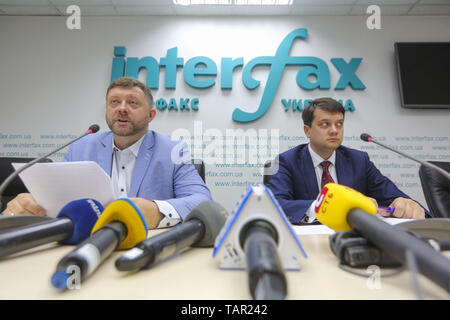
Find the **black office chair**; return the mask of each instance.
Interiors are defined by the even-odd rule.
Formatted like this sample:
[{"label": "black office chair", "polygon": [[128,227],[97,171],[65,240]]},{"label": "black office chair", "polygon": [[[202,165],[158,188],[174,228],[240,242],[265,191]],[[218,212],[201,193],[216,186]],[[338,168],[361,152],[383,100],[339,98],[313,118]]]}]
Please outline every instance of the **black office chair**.
[{"label": "black office chair", "polygon": [[[2,207],[0,212],[3,212],[6,207],[7,203],[20,193],[24,193],[28,192],[20,177],[16,177],[7,187],[1,197]],[[26,163],[31,161],[35,158],[27,158],[5,157],[0,157],[0,184],[12,173],[15,171],[11,164],[12,163]],[[52,159],[45,159],[39,162],[52,162]]]},{"label": "black office chair", "polygon": [[274,164],[277,163],[273,160],[267,160],[264,165],[263,182],[264,185],[268,187],[269,187],[270,180],[272,175],[278,170],[278,167],[274,167]]},{"label": "black office chair", "polygon": [[200,159],[192,159],[192,163],[202,179],[206,184],[205,175],[205,167],[204,162]]},{"label": "black office chair", "polygon": [[[435,218],[450,218],[450,181],[445,177],[434,169],[421,165],[419,169],[419,175],[422,187],[428,207]],[[445,162],[429,161],[433,164],[449,172],[450,172],[450,162]]]}]

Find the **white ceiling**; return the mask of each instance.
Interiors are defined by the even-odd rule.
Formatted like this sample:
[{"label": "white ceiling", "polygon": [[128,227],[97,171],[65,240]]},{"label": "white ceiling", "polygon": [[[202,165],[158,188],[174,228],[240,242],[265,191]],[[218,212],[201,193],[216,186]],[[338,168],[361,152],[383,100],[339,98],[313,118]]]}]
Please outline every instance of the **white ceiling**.
[{"label": "white ceiling", "polygon": [[117,16],[140,15],[338,15],[342,16],[351,15],[367,15],[366,10],[369,5],[379,5],[382,15],[409,16],[450,15],[450,0],[293,0],[293,4],[289,6],[257,6],[253,5],[241,6],[220,5],[206,6],[197,5],[185,6],[174,5],[172,0],[0,0],[0,16],[10,15],[65,16],[67,6],[76,4],[80,7],[82,16]]}]

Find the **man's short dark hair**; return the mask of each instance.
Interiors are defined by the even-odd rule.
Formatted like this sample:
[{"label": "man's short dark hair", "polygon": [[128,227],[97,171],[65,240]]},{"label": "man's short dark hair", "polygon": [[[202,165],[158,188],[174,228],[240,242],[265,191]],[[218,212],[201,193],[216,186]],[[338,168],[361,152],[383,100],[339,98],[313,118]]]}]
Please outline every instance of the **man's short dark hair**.
[{"label": "man's short dark hair", "polygon": [[335,100],[331,98],[317,98],[312,101],[307,107],[305,107],[302,113],[302,117],[304,125],[311,127],[314,117],[314,111],[318,108],[329,112],[336,113],[342,113],[345,117],[345,109],[342,104]]},{"label": "man's short dark hair", "polygon": [[109,86],[106,93],[106,99],[108,96],[108,94],[111,89],[117,87],[123,87],[130,88],[137,87],[141,89],[144,93],[150,110],[153,106],[153,97],[150,88],[146,85],[137,79],[130,77],[121,77],[116,79],[115,79]]}]

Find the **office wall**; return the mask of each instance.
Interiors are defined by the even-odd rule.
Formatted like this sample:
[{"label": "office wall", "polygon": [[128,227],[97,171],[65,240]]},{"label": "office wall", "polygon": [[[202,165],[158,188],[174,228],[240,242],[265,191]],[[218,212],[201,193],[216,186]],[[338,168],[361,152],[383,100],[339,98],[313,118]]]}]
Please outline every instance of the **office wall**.
[{"label": "office wall", "polygon": [[[196,56],[209,57],[217,66],[217,76],[205,77],[215,80],[215,84],[206,90],[190,87],[183,79],[183,68],[177,68],[176,89],[165,89],[165,69],[161,68],[158,90],[153,91],[159,107],[164,107],[162,97],[167,105],[149,127],[166,135],[193,137],[190,141],[205,148],[192,149],[193,155],[207,160],[207,182],[215,199],[231,210],[247,184],[262,182],[261,167],[265,159],[307,141],[304,134],[299,110],[293,110],[291,102],[325,96],[352,102],[355,110],[346,113],[344,145],[368,151],[373,162],[405,192],[425,204],[418,174],[418,164],[360,141],[359,133],[368,132],[384,141],[425,160],[450,161],[449,110],[413,110],[401,108],[394,59],[394,41],[450,41],[450,20],[446,17],[382,17],[380,30],[367,30],[365,17],[183,17],[179,16],[137,17],[81,17],[81,30],[68,30],[64,17],[4,17],[0,19],[0,92],[2,113],[0,123],[0,156],[37,156],[79,134],[92,123],[99,123],[103,131],[108,129],[104,120],[105,91],[110,81],[114,46],[125,46],[129,57],[154,57],[157,61],[166,56],[169,49],[176,47],[184,63]],[[295,83],[299,66],[286,66],[272,103],[263,117],[250,123],[238,123],[231,119],[235,107],[252,113],[259,106],[269,72],[269,66],[257,66],[251,75],[262,84],[254,90],[247,90],[242,81],[243,67],[236,68],[233,73],[232,89],[221,89],[221,58],[243,58],[244,66],[256,57],[273,56],[283,40],[291,31],[305,27],[309,33],[305,40],[295,39],[289,52],[291,57],[307,56],[321,58],[329,67],[331,89],[304,90]],[[348,86],[343,90],[334,90],[341,75],[331,62],[331,58],[342,58],[348,63],[351,58],[363,58],[355,74],[367,88],[357,91]],[[236,135],[250,137],[239,146],[226,149],[224,153],[235,158],[227,164],[227,158],[217,153],[221,142],[234,141],[233,146],[241,142],[233,140]],[[192,101],[197,98],[198,110],[181,109],[181,99]],[[146,81],[146,73],[141,71],[139,79]],[[64,152],[60,152],[53,159],[60,160]],[[290,98],[290,109],[284,109]],[[256,141],[260,142],[259,149],[255,149]],[[260,158],[254,158],[259,150]]]}]

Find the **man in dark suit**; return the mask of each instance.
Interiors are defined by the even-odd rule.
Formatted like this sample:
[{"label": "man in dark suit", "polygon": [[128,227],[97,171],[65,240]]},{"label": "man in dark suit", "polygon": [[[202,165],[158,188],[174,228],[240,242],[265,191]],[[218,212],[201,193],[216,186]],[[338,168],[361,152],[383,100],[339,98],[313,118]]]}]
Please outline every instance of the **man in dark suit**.
[{"label": "man in dark suit", "polygon": [[[378,206],[395,208],[392,217],[420,219],[425,218],[425,209],[397,188],[393,182],[381,174],[370,160],[367,153],[342,146],[345,110],[340,103],[330,98],[320,98],[312,101],[310,105],[305,108],[302,114],[305,135],[310,139],[310,144],[302,144],[279,155],[276,160],[275,167],[279,170],[270,178],[270,188],[289,219],[291,223],[310,222],[314,219],[314,202],[323,186],[328,182],[332,182],[347,186],[359,191],[371,199]],[[378,213],[388,216],[389,214],[380,209]]]}]

